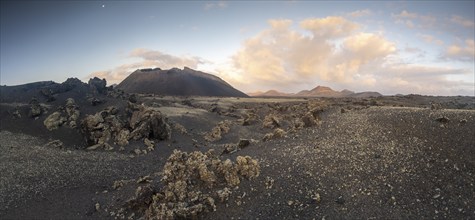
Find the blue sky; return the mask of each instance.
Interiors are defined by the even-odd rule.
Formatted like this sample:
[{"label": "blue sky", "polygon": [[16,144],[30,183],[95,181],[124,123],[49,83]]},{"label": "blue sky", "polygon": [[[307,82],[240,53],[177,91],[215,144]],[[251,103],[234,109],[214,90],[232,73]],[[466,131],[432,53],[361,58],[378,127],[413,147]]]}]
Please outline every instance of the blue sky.
[{"label": "blue sky", "polygon": [[38,81],[53,80],[61,83],[69,77],[77,77],[84,81],[93,76],[105,77],[110,83],[117,83],[137,68],[156,67],[166,68],[187,66],[217,75],[244,92],[263,91],[274,89],[286,92],[296,92],[323,84],[339,90],[346,89],[357,91],[375,90],[384,94],[413,93],[432,95],[474,95],[474,1],[430,1],[408,2],[382,1],[257,1],[103,1],[17,1],[7,2],[1,1],[1,61],[0,84],[12,85]]}]

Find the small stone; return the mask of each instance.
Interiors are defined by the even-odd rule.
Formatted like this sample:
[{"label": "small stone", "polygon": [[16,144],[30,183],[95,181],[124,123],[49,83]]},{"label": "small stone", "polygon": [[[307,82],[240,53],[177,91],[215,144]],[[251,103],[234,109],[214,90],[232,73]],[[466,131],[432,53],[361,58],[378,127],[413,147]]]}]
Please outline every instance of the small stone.
[{"label": "small stone", "polygon": [[316,193],[312,198],[313,201],[315,201],[315,203],[319,204],[321,202],[321,198],[319,193]]},{"label": "small stone", "polygon": [[267,176],[266,179],[265,186],[266,184],[266,189],[270,189],[272,188],[275,181],[272,177]]},{"label": "small stone", "polygon": [[63,148],[63,143],[59,140],[54,140],[50,142],[49,142],[43,146],[48,147],[49,147],[61,149]]},{"label": "small stone", "polygon": [[102,144],[96,144],[91,146],[87,148],[85,149],[87,150],[95,150],[102,146]]},{"label": "small stone", "polygon": [[436,119],[435,120],[441,123],[447,123],[451,120],[450,119],[444,116],[443,116],[441,117],[440,117]]},{"label": "small stone", "polygon": [[96,211],[100,211],[100,204],[97,202],[95,205],[95,207]]},{"label": "small stone", "polygon": [[346,202],[343,196],[339,196],[335,201],[336,203],[341,205],[345,203]]},{"label": "small stone", "polygon": [[442,108],[440,104],[438,103],[431,103],[431,110],[437,110]]},{"label": "small stone", "polygon": [[250,140],[246,139],[240,139],[238,145],[238,147],[242,149],[250,145]]},{"label": "small stone", "polygon": [[140,177],[137,181],[137,183],[148,183],[152,182],[151,178],[148,174],[147,176]]}]

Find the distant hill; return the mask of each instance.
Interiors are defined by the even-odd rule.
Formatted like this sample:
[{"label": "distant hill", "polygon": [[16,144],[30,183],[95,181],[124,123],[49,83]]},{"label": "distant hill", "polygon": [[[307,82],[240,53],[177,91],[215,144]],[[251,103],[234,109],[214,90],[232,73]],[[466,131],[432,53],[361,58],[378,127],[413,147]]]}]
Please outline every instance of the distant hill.
[{"label": "distant hill", "polygon": [[184,67],[184,69],[173,68],[168,70],[161,70],[161,68],[136,70],[120,83],[116,88],[132,93],[144,93],[162,95],[187,96],[211,96],[234,97],[248,97],[246,94],[236,89],[220,78],[210,74]]},{"label": "distant hill", "polygon": [[261,92],[249,93],[250,96],[261,96],[274,97],[278,96],[293,97],[354,97],[358,98],[375,97],[383,96],[377,92],[364,92],[356,93],[352,91],[345,89],[341,91],[335,91],[329,87],[323,86],[318,86],[310,90],[303,90],[295,94],[290,93],[286,93],[280,92],[276,90],[270,90],[266,92]]},{"label": "distant hill", "polygon": [[383,96],[383,95],[377,92],[359,92],[361,93],[356,93],[348,95],[348,97],[364,98],[373,97],[378,97]]},{"label": "distant hill", "polygon": [[249,96],[260,96],[275,97],[284,96],[286,97],[291,96],[294,94],[280,92],[275,90],[270,90],[266,92],[260,92],[248,93]]},{"label": "distant hill", "polygon": [[[295,96],[316,97],[341,97],[346,95],[346,93],[336,91],[331,89],[331,88],[323,86],[318,86],[310,90],[303,90],[297,93]],[[347,91],[349,90],[344,90]],[[352,91],[351,94],[353,93]]]}]

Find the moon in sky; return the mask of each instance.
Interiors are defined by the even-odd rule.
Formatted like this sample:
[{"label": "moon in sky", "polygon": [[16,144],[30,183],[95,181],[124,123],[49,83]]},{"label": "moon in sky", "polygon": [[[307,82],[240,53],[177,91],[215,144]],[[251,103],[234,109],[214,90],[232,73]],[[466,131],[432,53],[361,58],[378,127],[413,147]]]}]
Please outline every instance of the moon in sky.
[{"label": "moon in sky", "polygon": [[103,8],[106,6],[103,4],[102,7]]}]

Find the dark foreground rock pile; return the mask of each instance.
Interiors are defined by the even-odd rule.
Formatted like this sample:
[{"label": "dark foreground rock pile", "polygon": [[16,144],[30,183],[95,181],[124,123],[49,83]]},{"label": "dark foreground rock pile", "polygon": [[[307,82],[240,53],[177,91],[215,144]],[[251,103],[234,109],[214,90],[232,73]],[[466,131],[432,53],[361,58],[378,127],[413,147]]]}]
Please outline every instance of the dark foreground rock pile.
[{"label": "dark foreground rock pile", "polygon": [[135,181],[120,180],[113,183],[113,189],[125,188],[129,185],[134,186],[138,185],[133,196],[129,199],[121,207],[112,207],[106,215],[118,218],[126,218],[131,216],[134,218],[157,219],[195,219],[200,217],[203,213],[216,211],[218,203],[226,203],[228,199],[236,187],[240,185],[243,180],[252,180],[260,175],[260,166],[258,161],[248,156],[238,156],[234,163],[230,159],[222,160],[211,151],[205,153],[197,151],[189,153],[175,150],[169,157],[163,168],[160,176],[149,175],[142,177]]},{"label": "dark foreground rock pile", "polygon": [[131,103],[130,102],[128,110],[130,113],[130,117],[119,114],[119,110],[114,107],[109,107],[93,115],[86,116],[81,123],[81,130],[89,146],[87,150],[93,150],[101,148],[108,150],[112,150],[114,144],[123,147],[129,143],[129,140],[143,140],[149,149],[153,150],[153,147],[150,147],[151,143],[149,139],[164,140],[171,138],[171,129],[165,116],[159,111]]}]

